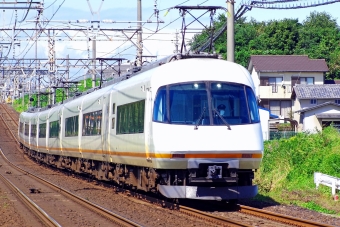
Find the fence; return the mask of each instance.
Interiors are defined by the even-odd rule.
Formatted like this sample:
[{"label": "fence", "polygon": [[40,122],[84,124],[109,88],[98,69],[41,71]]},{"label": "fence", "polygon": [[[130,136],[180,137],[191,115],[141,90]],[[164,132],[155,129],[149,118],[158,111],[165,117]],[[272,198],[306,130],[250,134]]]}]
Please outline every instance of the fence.
[{"label": "fence", "polygon": [[324,174],[317,172],[315,172],[314,175],[314,182],[316,185],[316,189],[321,184],[332,188],[332,195],[334,196],[336,192],[336,190],[340,190],[340,178],[338,178]]},{"label": "fence", "polygon": [[294,131],[270,131],[269,134],[269,140],[279,139],[283,138],[287,139],[296,135],[298,133]]}]

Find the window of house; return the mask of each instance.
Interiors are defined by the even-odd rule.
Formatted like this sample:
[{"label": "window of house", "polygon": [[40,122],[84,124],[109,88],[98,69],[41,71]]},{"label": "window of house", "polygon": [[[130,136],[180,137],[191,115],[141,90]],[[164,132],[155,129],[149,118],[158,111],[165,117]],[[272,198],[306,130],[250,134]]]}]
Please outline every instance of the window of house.
[{"label": "window of house", "polygon": [[317,100],[315,99],[311,99],[310,104],[317,104]]},{"label": "window of house", "polygon": [[336,99],[335,102],[336,104],[340,104],[340,99]]},{"label": "window of house", "polygon": [[278,87],[282,85],[283,79],[282,77],[269,77],[268,80],[269,86],[272,86],[272,91],[273,93],[277,93],[278,91]]},{"label": "window of house", "polygon": [[300,84],[311,85],[315,84],[314,83],[314,77],[300,77]]},{"label": "window of house", "polygon": [[270,109],[269,107],[271,113],[275,115],[280,115],[280,101],[275,100],[271,100],[269,103],[270,107]]},{"label": "window of house", "polygon": [[314,77],[306,77],[292,76],[291,81],[291,86],[293,87],[297,84],[313,85],[314,83]]},{"label": "window of house", "polygon": [[285,117],[285,118],[289,118],[291,117],[292,105],[292,101],[290,100],[270,100],[269,103],[269,109],[272,114]]}]

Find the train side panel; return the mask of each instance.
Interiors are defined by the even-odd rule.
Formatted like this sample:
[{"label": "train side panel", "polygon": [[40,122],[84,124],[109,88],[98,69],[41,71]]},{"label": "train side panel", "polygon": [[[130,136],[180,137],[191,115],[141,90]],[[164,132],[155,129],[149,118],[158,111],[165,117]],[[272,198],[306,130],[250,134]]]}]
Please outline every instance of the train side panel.
[{"label": "train side panel", "polygon": [[[139,166],[152,166],[147,160],[145,147],[146,135],[149,119],[148,120],[147,108],[150,108],[150,100],[147,100],[148,75],[145,75],[139,78],[138,77],[129,79],[125,84],[118,84],[112,89],[111,98],[110,108],[111,106],[110,117],[111,126],[109,129],[109,142],[110,156],[109,158],[111,162]],[[133,113],[133,115],[129,116],[125,114],[129,108]],[[113,114],[113,105],[115,109]]]}]

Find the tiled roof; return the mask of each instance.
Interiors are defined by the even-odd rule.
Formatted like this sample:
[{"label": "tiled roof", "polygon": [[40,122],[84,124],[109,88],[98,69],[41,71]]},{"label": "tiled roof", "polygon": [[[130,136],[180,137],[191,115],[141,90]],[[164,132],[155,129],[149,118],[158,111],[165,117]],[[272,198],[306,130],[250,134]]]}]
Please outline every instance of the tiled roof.
[{"label": "tiled roof", "polygon": [[330,114],[324,113],[322,114],[316,114],[317,119],[318,118],[329,119],[340,118],[340,113],[334,113]]},{"label": "tiled roof", "polygon": [[257,72],[328,72],[329,70],[325,60],[323,59],[309,59],[307,55],[252,55],[250,58],[250,63],[249,65],[254,67]]},{"label": "tiled roof", "polygon": [[312,85],[305,85],[297,84],[294,88],[292,96],[296,95],[297,98],[300,99],[340,99],[340,84],[332,84]]},{"label": "tiled roof", "polygon": [[300,112],[302,113],[305,112],[315,109],[317,109],[324,106],[332,105],[338,107],[340,107],[340,105],[333,102],[327,102],[317,105],[307,108],[302,109],[295,111],[295,113]]}]

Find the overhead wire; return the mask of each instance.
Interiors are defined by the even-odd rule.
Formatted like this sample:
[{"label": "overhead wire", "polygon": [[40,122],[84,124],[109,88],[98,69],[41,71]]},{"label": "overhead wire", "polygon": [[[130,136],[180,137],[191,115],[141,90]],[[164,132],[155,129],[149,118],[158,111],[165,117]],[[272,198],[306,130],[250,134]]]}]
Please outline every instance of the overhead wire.
[{"label": "overhead wire", "polygon": [[[170,25],[182,17],[180,16],[178,17],[160,29],[158,31],[162,30]],[[123,50],[119,53],[118,53],[112,57],[116,57],[116,56],[121,54],[122,52],[127,50],[135,46],[133,45],[132,45],[128,47]],[[149,40],[149,38],[156,34],[156,32],[143,39],[143,41],[148,40]],[[199,4],[198,5],[198,6],[203,4],[204,3],[208,1],[205,1]],[[177,5],[177,6],[189,1],[191,1],[189,0],[187,1],[186,1],[182,3]],[[170,8],[166,8],[165,11],[166,9],[168,10],[172,8],[171,6]],[[114,52],[112,51],[107,54]],[[117,49],[116,47],[115,51]],[[162,11],[164,11],[163,9]]]},{"label": "overhead wire", "polygon": [[43,9],[45,10],[52,6],[53,4],[54,6],[54,3],[58,0],[56,0],[48,6]]},{"label": "overhead wire", "polygon": [[[37,39],[35,40],[27,51],[22,58],[24,58],[33,46],[37,41],[38,37],[40,37],[40,35],[41,35],[43,30],[46,28],[49,23],[53,18],[55,15],[59,10],[64,3],[66,1],[64,0],[63,1],[59,6],[50,19],[49,19],[44,27],[45,28],[41,28],[41,27],[40,23],[38,23],[40,27],[40,33],[41,34],[37,34]],[[19,57],[23,52],[18,55]]]},{"label": "overhead wire", "polygon": [[18,22],[21,23],[26,19],[26,18],[28,14],[33,0],[31,0],[29,4],[29,6],[24,17],[21,21]]},{"label": "overhead wire", "polygon": [[[127,42],[127,41],[125,42],[111,51],[106,53],[105,55],[102,55],[102,57],[110,54],[118,49]],[[135,46],[136,45],[132,45],[130,46],[113,56],[111,57],[116,57],[116,56],[121,54],[123,52]],[[157,31],[157,32],[161,30],[178,20],[181,17],[178,17],[178,18],[174,20],[160,29],[158,30]],[[177,6],[181,5],[189,1],[190,1],[192,0],[187,0],[179,4],[177,4]],[[173,7],[169,7],[161,10],[158,11],[163,11],[168,10]],[[146,38],[148,38],[153,35],[156,33],[154,33],[148,37]],[[144,23],[143,23],[142,27],[146,24]],[[153,13],[152,16],[154,15]],[[143,41],[145,40],[144,38]]]}]

